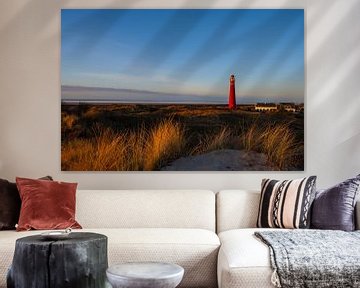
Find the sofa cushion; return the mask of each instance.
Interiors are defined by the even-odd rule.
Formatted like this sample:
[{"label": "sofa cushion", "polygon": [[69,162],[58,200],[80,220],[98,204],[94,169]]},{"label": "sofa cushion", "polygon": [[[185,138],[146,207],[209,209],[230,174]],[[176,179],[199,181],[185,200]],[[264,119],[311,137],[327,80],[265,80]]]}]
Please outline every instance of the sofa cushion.
[{"label": "sofa cushion", "polygon": [[55,229],[78,228],[82,228],[75,220],[75,196],[77,184],[44,180],[39,180],[17,177],[16,182],[22,203],[20,213],[17,229],[18,231],[34,229],[38,230],[43,229]]},{"label": "sofa cushion", "polygon": [[216,234],[208,230],[196,229],[183,229],[161,228],[159,229],[145,228],[143,229],[121,229],[121,233],[116,232],[117,229],[109,230],[104,233],[109,237],[109,265],[125,262],[148,261],[152,261],[169,262],[177,264],[183,267],[185,271],[184,277],[179,287],[216,287],[216,268],[218,251],[220,244],[219,240]]},{"label": "sofa cushion", "polygon": [[207,229],[215,232],[215,196],[214,192],[207,190],[78,190],[76,195],[77,197],[76,218],[84,228],[192,228]]},{"label": "sofa cushion", "polygon": [[[161,261],[175,263],[185,268],[184,278],[179,287],[216,287],[216,268],[218,251],[220,244],[219,239],[215,233],[211,231],[202,229],[144,228],[137,229],[83,229],[77,231],[92,232],[103,234],[108,237],[108,255],[109,265],[113,265],[117,263],[141,261]],[[38,234],[45,231],[36,231],[35,230],[22,232],[6,231],[0,231],[0,265],[0,287],[6,287],[5,283],[7,270],[11,263],[17,238]]]},{"label": "sofa cushion", "polygon": [[254,232],[257,231],[266,230],[263,228],[255,228],[251,229],[238,229],[225,231],[220,233],[219,236],[221,243],[218,259],[218,282],[219,288],[229,288],[246,287],[250,288],[260,287],[267,288],[274,287],[271,283],[272,270],[270,264],[270,257],[269,248],[264,243],[254,236]]},{"label": "sofa cushion", "polygon": [[281,181],[269,179],[263,179],[261,186],[261,195],[259,207],[259,211],[257,223],[257,227],[272,228],[310,228],[310,208],[315,195],[316,175],[304,178],[291,180],[285,180]]}]

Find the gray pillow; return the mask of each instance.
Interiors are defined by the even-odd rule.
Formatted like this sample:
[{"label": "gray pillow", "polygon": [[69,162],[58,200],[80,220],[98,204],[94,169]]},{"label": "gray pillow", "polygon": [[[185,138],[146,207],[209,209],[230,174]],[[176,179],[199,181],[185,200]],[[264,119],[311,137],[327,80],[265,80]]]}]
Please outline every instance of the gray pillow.
[{"label": "gray pillow", "polygon": [[355,228],[355,205],[360,183],[360,174],[354,178],[348,179],[334,186],[327,189],[317,191],[312,207],[311,224],[311,228],[318,229],[353,231]]}]

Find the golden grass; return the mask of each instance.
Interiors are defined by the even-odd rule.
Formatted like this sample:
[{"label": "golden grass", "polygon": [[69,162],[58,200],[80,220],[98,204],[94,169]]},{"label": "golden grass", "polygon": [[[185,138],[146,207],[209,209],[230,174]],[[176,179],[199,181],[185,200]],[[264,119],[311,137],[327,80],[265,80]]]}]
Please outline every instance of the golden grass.
[{"label": "golden grass", "polygon": [[70,114],[64,114],[66,115],[62,115],[62,128],[65,129],[72,129],[76,122],[77,122],[78,118],[77,116]]},{"label": "golden grass", "polygon": [[226,126],[221,129],[218,133],[205,135],[200,141],[196,148],[193,150],[192,154],[201,154],[216,150],[225,149],[245,149],[249,151],[254,151],[266,154],[270,166],[280,170],[286,170],[294,167],[298,164],[296,162],[299,156],[303,154],[303,144],[297,142],[294,132],[292,130],[289,126],[291,124],[269,124],[265,126],[258,123],[254,123],[249,127],[242,126],[242,130],[239,135],[239,131],[232,131],[230,127]]},{"label": "golden grass", "polygon": [[167,121],[163,121],[154,128],[149,135],[148,140],[145,146],[145,153],[143,157],[145,156],[144,166],[144,170],[154,170],[163,166],[171,159],[176,159],[181,153],[185,147],[185,143],[184,130],[180,124],[175,122],[172,119]]},{"label": "golden grass", "polygon": [[119,155],[126,155],[126,146],[122,144],[126,143],[125,135],[115,133],[115,132],[109,129],[104,129],[98,125],[95,129],[95,140],[92,144],[93,150],[88,156],[92,161],[92,170],[98,171],[101,170],[116,170],[124,165],[124,157],[119,157]]},{"label": "golden grass", "polygon": [[243,147],[247,150],[252,150],[257,151],[261,149],[261,146],[264,140],[264,134],[262,129],[259,129],[259,126],[253,124],[246,130],[245,131],[242,136],[242,141]]},{"label": "golden grass", "polygon": [[80,171],[86,170],[93,171],[99,171],[104,170],[108,171],[115,170],[119,167],[122,167],[121,158],[111,158],[123,153],[123,148],[121,144],[125,140],[121,135],[117,135],[109,129],[101,129],[97,126],[94,130],[95,135],[92,140],[80,139],[73,140],[62,146],[62,154],[61,154],[63,169],[65,170]]},{"label": "golden grass", "polygon": [[199,144],[196,146],[191,154],[201,154],[216,150],[224,149],[226,148],[230,148],[233,139],[231,131],[232,130],[228,127],[222,127],[218,133],[214,134],[206,134],[206,135],[200,139]]},{"label": "golden grass", "polygon": [[297,156],[303,153],[303,145],[297,142],[295,135],[290,128],[288,124],[274,124],[263,127],[255,123],[248,128],[242,135],[242,142],[245,149],[257,151],[266,154],[269,161],[279,169],[284,170],[295,166]]},{"label": "golden grass", "polygon": [[[109,128],[95,125],[92,138],[67,141],[62,144],[62,169],[73,171],[148,171],[157,170],[182,156],[201,154],[220,149],[244,149],[266,154],[270,165],[275,169],[288,170],[298,166],[297,161],[302,160],[303,150],[303,143],[297,142],[295,135],[289,124],[275,124],[261,125],[256,122],[249,127],[242,126],[241,132],[229,126],[224,126],[217,132],[202,135],[195,146],[190,147],[186,140],[184,125],[171,119],[160,122],[150,129],[143,127],[135,131],[128,130],[121,133],[115,132]],[[74,125],[70,119],[63,119],[70,126]]]},{"label": "golden grass", "polygon": [[92,107],[86,111],[83,115],[83,117],[90,119],[94,119],[100,115],[101,113],[101,111],[96,107]]},{"label": "golden grass", "polygon": [[123,133],[117,133],[110,129],[96,125],[94,129],[94,135],[91,140],[83,139],[79,139],[63,143],[62,148],[62,169],[73,171],[128,171],[155,170],[167,164],[168,162],[177,158],[183,150],[185,143],[184,130],[180,124],[170,120],[161,122],[148,132],[143,128],[136,132],[127,131]]}]

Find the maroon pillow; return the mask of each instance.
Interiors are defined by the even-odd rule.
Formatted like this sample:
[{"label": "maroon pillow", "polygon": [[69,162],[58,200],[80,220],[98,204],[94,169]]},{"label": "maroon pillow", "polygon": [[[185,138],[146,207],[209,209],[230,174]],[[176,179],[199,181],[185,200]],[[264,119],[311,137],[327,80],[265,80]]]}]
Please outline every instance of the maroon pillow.
[{"label": "maroon pillow", "polygon": [[[16,184],[8,181],[4,179],[0,179],[0,230],[16,230],[15,226],[18,222],[21,204],[21,200],[19,194]],[[46,176],[39,179],[43,179],[52,180],[52,176]]]},{"label": "maroon pillow", "polygon": [[75,207],[76,205],[75,198],[77,183],[70,183],[42,180],[37,180],[17,177],[16,182],[22,203],[20,213],[17,231],[31,230],[52,229],[81,228],[80,224],[75,219]]}]

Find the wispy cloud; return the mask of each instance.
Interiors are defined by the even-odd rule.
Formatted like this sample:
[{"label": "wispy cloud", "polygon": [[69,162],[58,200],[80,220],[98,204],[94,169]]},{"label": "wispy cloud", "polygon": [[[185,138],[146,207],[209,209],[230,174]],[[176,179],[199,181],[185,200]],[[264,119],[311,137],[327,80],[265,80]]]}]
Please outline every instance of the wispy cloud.
[{"label": "wispy cloud", "polygon": [[61,95],[62,97],[62,101],[72,101],[87,102],[87,101],[102,102],[137,103],[198,103],[221,104],[225,104],[227,100],[226,97],[217,97],[193,95],[176,93],[165,93],[153,91],[130,89],[105,88],[95,87],[64,86],[63,86],[62,87]]},{"label": "wispy cloud", "polygon": [[[106,87],[120,89],[133,89],[137,87],[146,87],[146,90],[155,91],[162,93],[173,93],[176,89],[175,93],[201,96],[222,96],[217,93],[215,93],[208,90],[209,87],[204,86],[199,83],[190,80],[183,82],[168,75],[159,73],[146,75],[134,75],[122,73],[105,73],[79,72],[76,78],[68,77],[65,76],[62,81],[63,85],[74,86]],[[221,93],[224,97],[227,93],[226,89]]]}]

